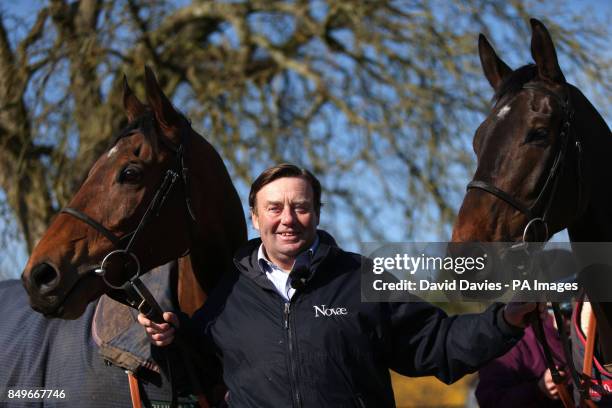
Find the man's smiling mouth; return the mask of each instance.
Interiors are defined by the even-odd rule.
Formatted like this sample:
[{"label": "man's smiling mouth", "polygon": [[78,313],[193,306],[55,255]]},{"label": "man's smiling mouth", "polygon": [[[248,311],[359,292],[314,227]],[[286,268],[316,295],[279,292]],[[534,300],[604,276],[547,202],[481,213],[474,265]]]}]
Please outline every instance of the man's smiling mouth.
[{"label": "man's smiling mouth", "polygon": [[284,238],[288,238],[297,237],[298,235],[298,233],[296,232],[281,232],[277,234]]}]

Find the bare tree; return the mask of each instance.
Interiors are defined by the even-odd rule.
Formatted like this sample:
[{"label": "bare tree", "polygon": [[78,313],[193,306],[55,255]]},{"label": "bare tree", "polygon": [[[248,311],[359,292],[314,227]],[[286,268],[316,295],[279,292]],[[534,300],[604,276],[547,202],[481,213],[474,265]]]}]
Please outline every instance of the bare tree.
[{"label": "bare tree", "polygon": [[330,0],[199,2],[180,7],[165,1],[50,0],[40,6],[34,19],[19,19],[6,9],[0,20],[0,184],[4,235],[16,232],[30,251],[54,214],[66,203],[92,163],[124,123],[120,94],[123,73],[142,92],[143,65],[152,64],[166,90],[222,155],[243,194],[254,175],[271,164],[283,161],[298,162],[322,177],[326,204],[322,224],[335,232],[344,243],[368,239],[409,239],[425,229],[432,235],[418,234],[421,239],[445,235],[472,164],[470,141],[479,117],[487,110],[491,93],[481,75],[476,53],[476,38],[479,30],[493,38],[504,55],[516,49],[521,56],[517,63],[527,63],[528,16],[545,19],[572,79],[591,83],[592,92],[608,107],[611,84],[608,55],[597,51],[609,45],[610,33],[605,21],[586,20],[568,5],[474,0],[451,2],[427,0],[386,1]]}]

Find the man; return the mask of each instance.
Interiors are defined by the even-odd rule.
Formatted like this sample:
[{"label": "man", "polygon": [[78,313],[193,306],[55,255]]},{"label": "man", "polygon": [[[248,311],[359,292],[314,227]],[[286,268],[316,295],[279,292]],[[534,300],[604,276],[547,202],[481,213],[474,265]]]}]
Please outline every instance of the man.
[{"label": "man", "polygon": [[[344,407],[395,406],[388,368],[410,376],[434,375],[449,384],[512,347],[522,335],[525,315],[535,309],[535,304],[494,305],[481,314],[448,317],[442,310],[424,302],[404,303],[362,303],[360,285],[361,255],[342,251],[329,234],[318,230],[321,202],[320,182],[308,171],[289,164],[282,164],[266,170],[253,183],[249,197],[253,225],[262,237],[251,241],[235,255],[236,272],[216,289],[190,322],[170,313],[164,313],[165,320],[184,330],[189,326],[205,342],[211,339],[222,355],[225,382],[229,389],[230,405],[253,407],[269,406],[278,407]],[[139,319],[155,345],[164,346],[173,341],[175,330],[167,324],[155,324],[141,315]]]}]

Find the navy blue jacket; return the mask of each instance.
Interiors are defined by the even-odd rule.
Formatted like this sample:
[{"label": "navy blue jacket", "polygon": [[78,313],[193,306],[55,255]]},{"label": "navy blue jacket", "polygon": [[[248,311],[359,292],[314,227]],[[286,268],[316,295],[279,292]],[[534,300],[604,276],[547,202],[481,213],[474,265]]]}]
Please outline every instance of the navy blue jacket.
[{"label": "navy blue jacket", "polygon": [[486,362],[504,353],[520,339],[522,330],[511,327],[503,319],[501,305],[494,305],[481,314],[468,314],[449,317],[439,308],[424,302],[398,303],[361,303],[360,280],[361,265],[365,258],[338,248],[331,235],[319,230],[320,243],[311,260],[302,288],[297,289],[290,302],[286,303],[260,269],[257,260],[258,239],[250,241],[235,257],[236,273],[224,281],[212,294],[202,309],[196,313],[191,323],[195,322],[204,341],[212,339],[222,355],[225,382],[230,391],[230,407],[394,407],[389,369],[408,376],[435,376],[446,383],[450,383],[477,369]]}]

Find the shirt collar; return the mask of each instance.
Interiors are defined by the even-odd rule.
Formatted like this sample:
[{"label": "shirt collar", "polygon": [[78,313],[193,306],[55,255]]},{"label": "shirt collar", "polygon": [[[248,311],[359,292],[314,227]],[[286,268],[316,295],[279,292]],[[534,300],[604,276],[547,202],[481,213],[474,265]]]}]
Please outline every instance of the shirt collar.
[{"label": "shirt collar", "polygon": [[[265,254],[264,247],[262,242],[258,249],[257,259],[260,266],[261,272],[270,272],[274,269],[283,270],[268,259]],[[316,251],[319,245],[320,240],[318,234],[316,233],[315,240],[309,249],[303,252],[309,252],[310,256],[312,257]]]}]

